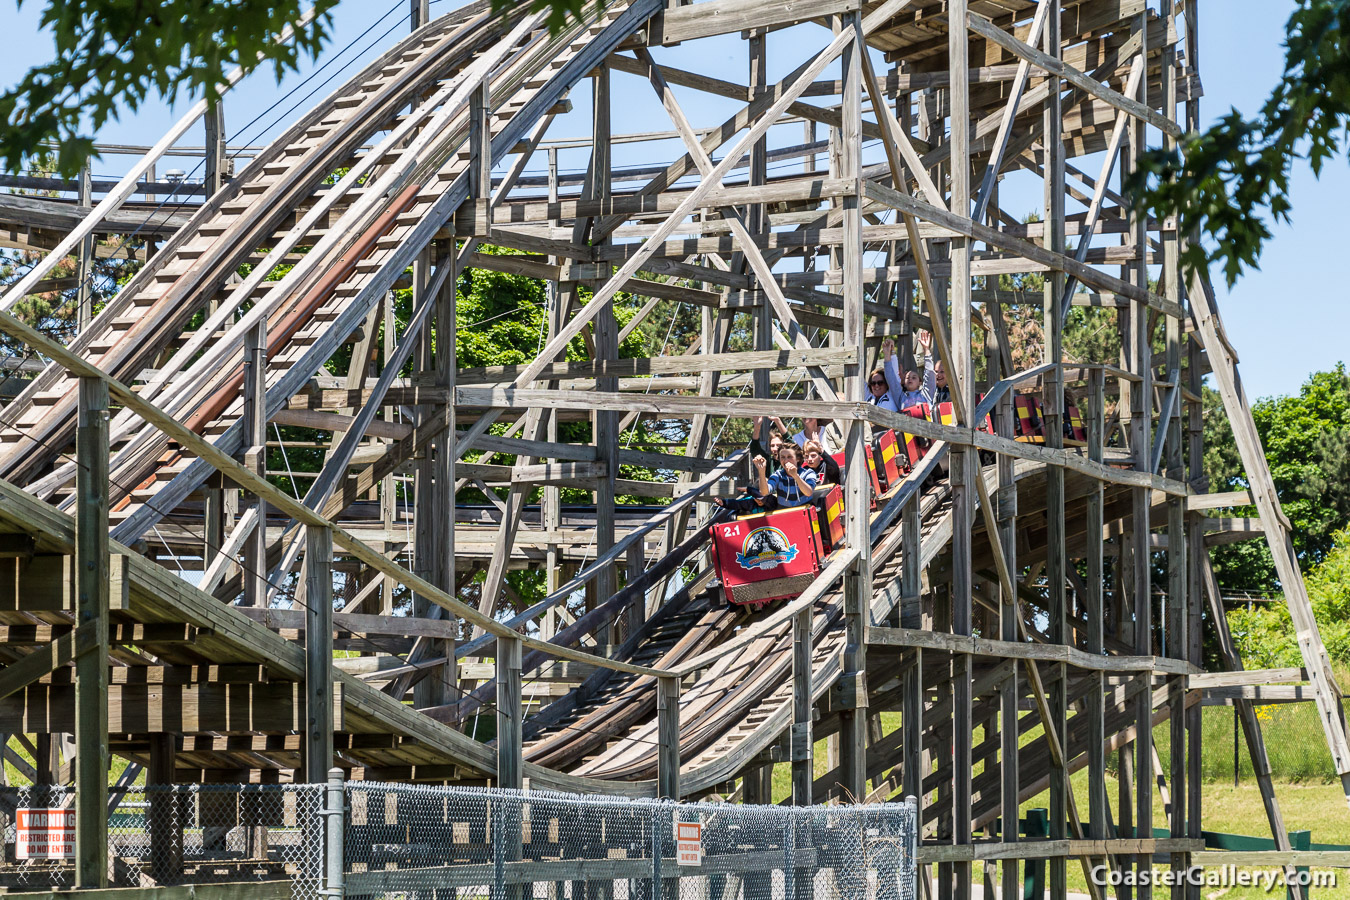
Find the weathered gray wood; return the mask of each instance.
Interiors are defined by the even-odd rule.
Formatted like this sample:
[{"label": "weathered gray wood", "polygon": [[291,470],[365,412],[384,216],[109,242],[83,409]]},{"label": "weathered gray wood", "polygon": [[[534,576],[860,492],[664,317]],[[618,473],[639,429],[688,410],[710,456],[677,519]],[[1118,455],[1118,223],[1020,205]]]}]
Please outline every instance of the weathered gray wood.
[{"label": "weathered gray wood", "polygon": [[306,781],[310,783],[325,782],[333,761],[333,655],[332,536],[326,527],[307,527],[305,533],[305,586],[303,598],[306,622],[305,643],[305,698],[306,734],[304,763]]},{"label": "weathered gray wood", "polygon": [[497,690],[496,704],[497,736],[497,772],[496,787],[519,790],[523,787],[523,728],[524,711],[521,701],[521,640],[510,637],[499,637],[496,644]]},{"label": "weathered gray wood", "polygon": [[680,799],[680,683],[678,677],[664,676],[657,680],[657,729],[658,735],[657,792],[659,797],[675,800]]},{"label": "weathered gray wood", "polygon": [[1266,523],[1266,536],[1281,580],[1303,658],[1318,699],[1319,716],[1335,767],[1350,798],[1350,744],[1346,737],[1346,724],[1339,691],[1310,606],[1284,518],[1236,369],[1236,361],[1222,335],[1222,328],[1207,278],[1194,277],[1189,294],[1202,339],[1210,359],[1259,513]]},{"label": "weathered gray wood", "polygon": [[[267,333],[265,319],[246,333],[244,355],[243,414],[241,418],[243,429],[244,464],[259,476],[264,475],[267,455],[267,421],[265,394]],[[236,525],[236,531],[243,530],[244,552],[243,569],[244,605],[252,607],[265,607],[268,593],[266,528],[267,506],[265,498],[254,496],[250,510],[251,517],[241,519]]]},{"label": "weathered gray wood", "polygon": [[661,33],[662,42],[667,45],[710,36],[747,30],[789,25],[823,16],[859,10],[858,0],[829,0],[822,4],[786,3],[767,6],[758,0],[712,0],[698,5],[676,6],[666,11]]},{"label": "weathered gray wood", "polygon": [[76,456],[79,465],[76,479],[75,564],[76,620],[78,628],[90,632],[90,647],[76,658],[76,697],[75,734],[78,748],[75,768],[76,798],[76,885],[85,888],[104,888],[108,882],[107,807],[107,780],[110,761],[106,740],[109,719],[108,696],[110,547],[108,534],[109,490],[109,394],[106,382],[96,377],[82,377],[79,382],[79,403]]},{"label": "weathered gray wood", "polygon": [[794,806],[812,806],[812,789],[814,773],[812,654],[812,611],[804,608],[793,617],[792,624],[793,719],[789,739],[792,790],[791,796]]},{"label": "weathered gray wood", "polygon": [[[1115,91],[1057,58],[1058,50],[1051,53],[1042,52],[1004,31],[979,14],[971,12],[967,18],[971,31],[997,44],[1020,58],[1025,59],[1051,75],[1057,76],[1100,99],[1117,109],[1143,120],[1174,138],[1184,134],[1181,126],[1144,104]],[[1058,26],[1052,22],[1051,27],[1057,32]]]}]

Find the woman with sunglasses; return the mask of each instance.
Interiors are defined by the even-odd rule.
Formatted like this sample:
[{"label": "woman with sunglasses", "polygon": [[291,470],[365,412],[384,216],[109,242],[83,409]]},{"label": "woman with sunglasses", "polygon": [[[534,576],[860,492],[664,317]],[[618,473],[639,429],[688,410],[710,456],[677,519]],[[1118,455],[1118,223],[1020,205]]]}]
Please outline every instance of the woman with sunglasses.
[{"label": "woman with sunglasses", "polygon": [[895,398],[899,397],[903,389],[899,376],[898,365],[894,355],[894,342],[888,339],[882,344],[887,353],[884,365],[872,371],[867,380],[867,401],[890,411],[899,412]]}]

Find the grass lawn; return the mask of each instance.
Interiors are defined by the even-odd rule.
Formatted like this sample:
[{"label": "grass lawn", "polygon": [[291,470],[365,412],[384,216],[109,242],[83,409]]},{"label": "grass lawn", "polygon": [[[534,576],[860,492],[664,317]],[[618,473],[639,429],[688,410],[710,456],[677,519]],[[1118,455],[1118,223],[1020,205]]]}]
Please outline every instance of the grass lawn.
[{"label": "grass lawn", "polygon": [[[1315,843],[1350,845],[1350,810],[1339,784],[1318,779],[1276,781],[1276,794],[1288,830],[1310,830]],[[1269,828],[1255,779],[1246,775],[1236,787],[1227,779],[1210,779],[1203,783],[1202,828],[1209,831],[1269,837]],[[1261,887],[1204,887],[1201,894],[1209,900],[1252,900],[1284,895],[1281,889],[1268,894]],[[1350,900],[1350,870],[1323,870],[1339,874],[1337,888],[1319,888],[1309,894],[1314,897]],[[790,795],[790,765],[782,762],[774,767],[773,800],[779,803]],[[1087,812],[1088,772],[1080,771],[1073,776],[1074,793],[1083,815]],[[1071,860],[1068,873],[1070,891],[1087,892],[1087,883],[1081,865]],[[816,776],[826,773],[826,749],[824,740],[816,745]],[[1167,824],[1161,801],[1154,791],[1154,825],[1163,828]],[[1048,794],[1043,793],[1022,805],[1022,812],[1048,804]],[[1107,776],[1107,794],[1114,813],[1116,807],[1117,783],[1113,777]],[[1169,890],[1159,888],[1154,891],[1155,898],[1170,896]],[[975,876],[977,884],[982,882],[983,874],[977,863]]]}]

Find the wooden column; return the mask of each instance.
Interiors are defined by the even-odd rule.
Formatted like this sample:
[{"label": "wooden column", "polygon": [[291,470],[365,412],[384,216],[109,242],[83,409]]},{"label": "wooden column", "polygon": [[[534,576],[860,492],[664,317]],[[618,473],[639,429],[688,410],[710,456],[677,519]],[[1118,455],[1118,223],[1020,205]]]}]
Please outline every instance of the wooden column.
[{"label": "wooden column", "polygon": [[[1020,787],[1018,666],[1014,666],[999,688],[1000,790],[1002,816],[1000,839],[1006,843],[1016,843],[1019,837],[1019,791]],[[998,482],[997,505],[1000,536],[1007,564],[1015,585],[1018,569],[1016,561],[1017,537],[1017,491],[1014,459],[1000,454],[997,461]],[[1019,627],[1020,599],[1000,590],[999,635],[1003,641],[1017,641],[1022,638]],[[1004,898],[1015,896],[1021,889],[1017,859],[1007,859],[1000,865],[1000,880]],[[1014,432],[1015,411],[1011,393],[1005,395],[999,406],[998,429],[1000,436],[1011,439]]]},{"label": "wooden column", "polygon": [[660,676],[657,680],[657,731],[658,735],[657,764],[657,797],[675,800],[680,799],[679,769],[680,765],[680,715],[679,708],[680,682],[677,676]]},{"label": "wooden column", "polygon": [[[950,0],[948,8],[948,44],[950,79],[950,137],[951,149],[950,208],[958,216],[971,215],[970,174],[970,113],[968,69],[967,0]],[[976,488],[972,481],[978,477],[978,454],[953,446],[949,471],[952,494],[952,541],[951,624],[954,635],[971,635],[973,594],[972,547]],[[973,657],[969,654],[951,655],[952,711],[952,843],[964,846],[972,843],[971,810],[972,776],[972,701]],[[951,359],[943,362],[949,369],[951,390],[961,392],[959,404],[969,425],[974,404],[974,368],[972,359],[970,245],[967,238],[955,235],[950,242]],[[970,898],[972,890],[972,863],[964,860],[955,864],[955,897]]]},{"label": "wooden column", "polygon": [[[227,489],[222,474],[214,473],[203,488],[203,569],[209,568],[223,545],[226,531],[227,518],[232,520],[238,512],[239,491]],[[210,200],[223,186],[227,166],[224,111],[224,101],[221,97],[211,104],[203,116],[204,132],[204,154],[203,201]],[[218,300],[212,299],[208,304],[208,314],[214,313],[218,307]]]},{"label": "wooden column", "polygon": [[[522,662],[522,642],[517,636],[497,638],[496,678],[497,772],[496,787],[516,791],[523,789],[523,715],[521,670]],[[520,804],[508,801],[494,807],[493,824],[494,860],[503,871],[505,863],[520,859],[522,855],[523,827]],[[511,885],[503,892],[497,892],[495,896],[516,900],[526,895],[524,885]]]},{"label": "wooden column", "polygon": [[[1150,309],[1134,302],[1129,309],[1129,370],[1138,377],[1131,395],[1130,447],[1137,470],[1147,471],[1150,467],[1153,382]],[[1153,654],[1150,539],[1150,491],[1145,488],[1132,488],[1131,547],[1131,577],[1134,620],[1133,642],[1137,655]],[[1134,743],[1135,837],[1151,837],[1153,795],[1150,774],[1152,770],[1151,690],[1142,690],[1133,697],[1136,737]],[[1141,260],[1147,249],[1148,233],[1146,217],[1132,212],[1129,222],[1131,238],[1138,256],[1129,269],[1130,279],[1138,286],[1147,286],[1148,272]],[[1141,121],[1131,117],[1127,151],[1122,176],[1136,169],[1136,160],[1146,151],[1146,129]],[[1152,865],[1149,855],[1138,855],[1135,861],[1136,871],[1144,871]],[[1152,896],[1151,885],[1138,885],[1137,896],[1144,900]],[[1139,100],[1147,103],[1147,81],[1141,81]],[[1147,35],[1147,18],[1141,15],[1138,26]],[[1147,685],[1152,685],[1148,675],[1140,675]],[[1146,38],[1142,53],[1148,51]]]},{"label": "wooden column", "polygon": [[[1169,496],[1167,501],[1168,579],[1164,656],[1174,659],[1189,658],[1188,561],[1188,532],[1184,497]],[[1184,450],[1182,442],[1182,360],[1184,321],[1168,314],[1165,318],[1165,376],[1170,385],[1166,388],[1162,414],[1166,419],[1158,439],[1164,441],[1164,470],[1168,478],[1186,481]],[[1174,675],[1167,678],[1169,702],[1169,759],[1171,798],[1170,835],[1176,839],[1187,836],[1187,728],[1188,714],[1184,704],[1186,677]],[[1163,253],[1161,287],[1163,296],[1178,303],[1183,302],[1180,286],[1179,241],[1175,218],[1162,223],[1161,238]],[[1162,115],[1174,121],[1177,113],[1176,57],[1174,45],[1169,42],[1162,47]],[[1173,853],[1170,860],[1172,872],[1184,872],[1189,866],[1190,854]],[[1173,0],[1161,0],[1160,13],[1164,23],[1172,18]],[[1185,884],[1175,884],[1170,892],[1175,900],[1181,900],[1190,892]],[[1164,134],[1164,147],[1174,149],[1176,140]]]},{"label": "wooden column", "polygon": [[[455,537],[455,492],[456,422],[455,403],[449,402],[445,411],[446,428],[436,440],[432,473],[434,498],[432,506],[437,510],[433,570],[435,586],[454,595],[456,582]],[[453,398],[457,369],[455,340],[458,269],[456,243],[452,241],[444,249],[437,264],[451,267],[449,275],[435,301],[434,318],[436,382]],[[445,703],[453,699],[458,678],[454,640],[436,640],[429,649],[432,657],[445,657],[446,663],[429,680],[440,681],[436,691]]]},{"label": "wooden column", "polygon": [[[1086,568],[1084,610],[1087,622],[1087,653],[1097,655],[1104,653],[1105,635],[1104,582],[1104,499],[1102,482],[1094,480],[1090,485],[1086,505]],[[1086,717],[1089,782],[1089,811],[1090,837],[1097,841],[1107,837],[1107,804],[1105,780],[1106,754],[1104,716],[1105,679],[1103,671],[1095,671],[1088,674],[1091,684],[1086,697],[1084,712]],[[1086,427],[1089,460],[1103,462],[1104,424],[1104,370],[1093,367],[1089,372],[1087,415]]]},{"label": "wooden column", "polygon": [[[93,317],[90,287],[91,270],[95,253],[94,235],[91,233],[81,240],[77,254],[76,282],[77,296],[77,332],[83,332]],[[81,169],[78,176],[78,206],[88,209],[92,206],[92,177],[90,167],[88,163]]]},{"label": "wooden column", "polygon": [[[440,536],[448,523],[443,520],[450,511],[440,505],[440,488],[436,482],[437,462],[434,444],[429,451],[419,455],[413,467],[414,526],[413,569],[415,574],[435,584],[442,575]],[[401,340],[415,340],[413,369],[424,378],[438,378],[433,330],[424,324],[419,335],[405,334]],[[423,304],[436,302],[427,296],[433,264],[432,250],[428,247],[418,255],[413,266],[412,302],[414,310],[422,308]],[[443,678],[433,674],[419,679],[412,686],[414,708],[438,707],[448,701]],[[439,606],[424,596],[413,594],[413,614],[415,618],[439,618]],[[431,406],[423,403],[415,409],[420,423],[433,418],[439,413]],[[407,688],[406,681],[395,681],[393,691],[401,702]],[[421,653],[429,655],[432,648],[424,643]]]},{"label": "wooden column", "polygon": [[793,722],[789,741],[792,779],[792,801],[795,806],[811,806],[814,774],[812,647],[812,615],[809,609],[799,612],[792,620]]},{"label": "wooden column", "polygon": [[[596,493],[596,553],[599,557],[609,551],[615,543],[615,486],[618,467],[619,413],[612,411],[595,411],[594,416],[594,433],[598,461],[605,466],[605,474],[599,481]],[[595,199],[606,199],[610,193],[611,165],[611,100],[610,69],[600,65],[593,80],[592,163],[592,193]],[[596,356],[600,359],[612,361],[618,359],[618,331],[611,298],[605,300],[594,320]],[[615,566],[606,566],[597,576],[594,583],[599,603],[607,600],[618,590]],[[618,378],[610,376],[596,379],[596,391],[618,391]],[[608,642],[617,644],[616,636],[611,629]],[[610,243],[607,237],[600,245]]]},{"label": "wooden column", "polygon": [[[916,647],[911,652],[911,660],[902,673],[902,750],[901,767],[903,794],[917,798],[917,812],[921,823],[925,804],[925,793],[922,787],[923,775],[923,758],[922,729],[923,711],[922,650]],[[901,510],[901,594],[915,611],[919,608],[919,598],[922,588],[920,561],[922,525],[919,504],[919,497],[917,493]],[[916,627],[918,623],[907,621],[902,608],[900,627]]]},{"label": "wooden column", "polygon": [[521,675],[522,654],[520,638],[499,638],[496,642],[497,649],[496,670],[497,696],[497,787],[519,790],[523,787],[522,764],[523,740],[523,713]]},{"label": "wooden column", "polygon": [[[867,795],[865,750],[867,692],[865,674],[865,631],[872,594],[871,551],[868,529],[870,487],[864,455],[870,452],[870,430],[865,422],[850,422],[846,444],[846,542],[860,553],[844,577],[844,601],[846,637],[841,677],[836,696],[841,713],[841,786],[845,796],[858,803]],[[843,198],[841,255],[843,311],[843,346],[856,349],[860,361],[866,356],[862,274],[861,166],[861,54],[867,52],[861,38],[860,13],[852,11],[842,16],[842,28],[856,36],[841,53],[841,72],[843,88],[842,125],[839,144],[841,176],[859,186]],[[844,366],[845,395],[862,399],[863,373],[858,363]]]},{"label": "wooden column", "polygon": [[76,797],[76,886],[82,888],[105,888],[108,882],[107,821],[109,753],[108,748],[108,701],[110,558],[108,529],[109,451],[109,398],[107,384],[100,379],[81,377],[78,387],[75,553],[76,627],[93,630],[93,647],[76,658],[75,773]]},{"label": "wooden column", "polygon": [[[1067,622],[1064,470],[1059,466],[1046,467],[1047,539],[1046,580],[1049,589],[1047,634],[1051,643],[1071,643]],[[1044,108],[1043,132],[1045,184],[1045,247],[1057,253],[1065,253],[1065,153],[1062,137],[1063,107],[1061,81],[1053,75],[1047,77],[1049,93]],[[1044,378],[1044,430],[1046,447],[1057,449],[1063,446],[1063,399],[1061,306],[1063,283],[1057,276],[1045,279],[1044,312],[1045,362],[1053,365]],[[1049,837],[1055,841],[1069,838],[1070,781],[1067,767],[1061,764],[1051,769],[1049,799]],[[1067,739],[1067,667],[1062,663],[1046,666],[1049,722],[1045,725],[1059,736],[1062,746]],[[1061,55],[1061,2],[1051,0],[1046,15],[1044,51],[1057,58]],[[1054,856],[1049,862],[1051,897],[1059,900],[1067,895],[1067,858]]]},{"label": "wooden column", "polygon": [[429,21],[429,6],[430,0],[410,0],[410,27],[413,32]]},{"label": "wooden column", "polygon": [[[380,487],[380,502],[381,518],[387,535],[392,535],[399,505],[395,477],[391,474],[382,479]],[[382,339],[384,358],[392,358],[396,346],[395,337],[395,314],[392,290],[382,300],[383,332]],[[382,615],[392,615],[395,581],[391,578],[383,577],[379,610]],[[394,559],[397,555],[396,546],[387,540],[383,546],[384,553]],[[395,407],[387,405],[383,410],[386,421],[394,421]]]},{"label": "wooden column", "polygon": [[[244,465],[260,476],[265,476],[267,418],[265,404],[266,347],[266,323],[265,318],[246,334],[244,356],[243,413],[242,417],[243,429]],[[243,606],[265,606],[267,595],[267,552],[266,529],[267,503],[260,497],[254,497],[255,522],[244,543]]]},{"label": "wooden column", "polygon": [[[752,31],[749,41],[749,86],[753,96],[767,88],[767,73],[766,32],[762,30]],[[762,351],[774,349],[772,333],[772,308],[761,290],[758,301],[752,309],[754,324],[754,349]],[[751,149],[749,179],[750,185],[762,185],[767,177],[767,135],[755,142]],[[773,397],[769,368],[757,368],[752,372],[754,397],[767,399]],[[758,235],[764,230],[765,210],[763,204],[750,204],[746,211],[746,224],[750,235]],[[744,268],[743,253],[739,258]]]},{"label": "wooden column", "polygon": [[325,783],[333,763],[333,706],[332,665],[333,657],[332,534],[329,528],[305,527],[305,580],[304,601],[306,608],[305,650],[306,730],[304,745],[305,782],[310,783]]}]

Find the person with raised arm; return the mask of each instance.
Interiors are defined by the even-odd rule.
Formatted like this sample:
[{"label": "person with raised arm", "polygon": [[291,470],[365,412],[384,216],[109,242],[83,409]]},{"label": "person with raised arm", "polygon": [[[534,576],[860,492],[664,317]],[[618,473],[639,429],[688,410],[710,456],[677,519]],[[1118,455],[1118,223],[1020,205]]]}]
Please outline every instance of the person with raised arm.
[{"label": "person with raised arm", "polygon": [[936,395],[936,363],[931,353],[932,339],[931,334],[925,330],[920,330],[917,339],[923,354],[924,366],[922,380],[917,370],[910,370],[905,373],[903,386],[899,398],[898,406],[901,411],[920,404],[932,404]]},{"label": "person with raised arm", "polygon": [[759,473],[760,489],[765,509],[778,508],[789,508],[804,505],[811,502],[817,480],[815,471],[800,466],[800,450],[795,443],[784,443],[779,450],[779,469],[766,478],[764,464],[757,457],[756,464]]}]

